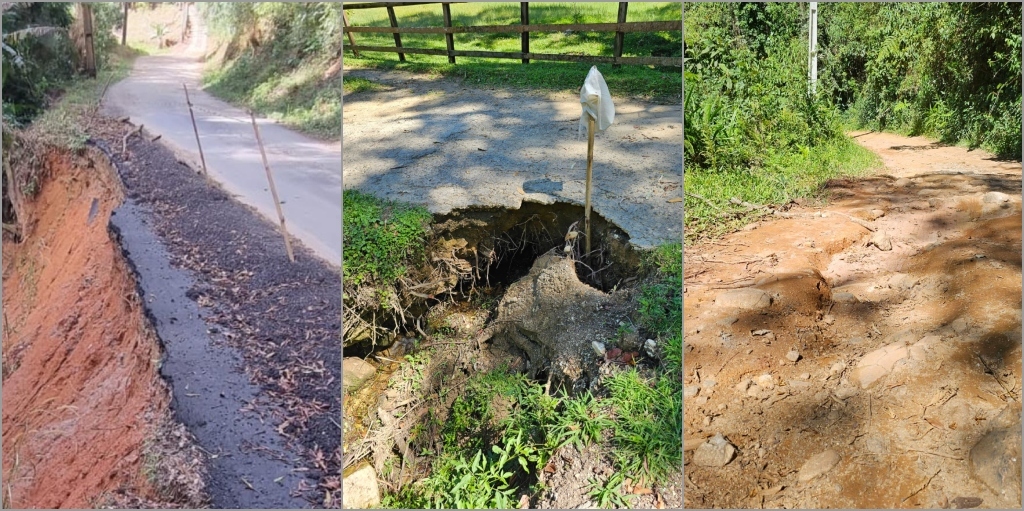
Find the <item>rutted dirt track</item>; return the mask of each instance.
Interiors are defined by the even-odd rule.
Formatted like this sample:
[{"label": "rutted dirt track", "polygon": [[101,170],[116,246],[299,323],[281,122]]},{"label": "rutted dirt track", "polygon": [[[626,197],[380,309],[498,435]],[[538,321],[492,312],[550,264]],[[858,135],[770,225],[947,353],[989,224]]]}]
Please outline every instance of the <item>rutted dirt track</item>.
[{"label": "rutted dirt track", "polygon": [[[40,194],[28,204],[29,232],[21,244],[5,238],[3,244],[3,300],[4,322],[3,351],[3,490],[5,507],[86,508],[98,505],[102,493],[119,491],[146,498],[162,497],[143,473],[160,474],[155,461],[145,459],[155,439],[169,433],[158,429],[167,417],[168,391],[156,373],[160,354],[159,342],[148,327],[130,270],[107,230],[109,216],[123,194],[115,173],[97,151],[87,151],[81,158],[57,151],[38,155],[43,171]],[[188,502],[183,494],[177,496],[179,503]]]},{"label": "rutted dirt track", "polygon": [[952,507],[1020,508],[1021,290],[1021,162],[996,160],[982,151],[938,145],[924,139],[868,132],[855,139],[880,155],[886,167],[880,176],[830,182],[831,204],[825,208],[794,205],[723,239],[686,248],[684,258],[685,507],[845,507],[849,508]]}]

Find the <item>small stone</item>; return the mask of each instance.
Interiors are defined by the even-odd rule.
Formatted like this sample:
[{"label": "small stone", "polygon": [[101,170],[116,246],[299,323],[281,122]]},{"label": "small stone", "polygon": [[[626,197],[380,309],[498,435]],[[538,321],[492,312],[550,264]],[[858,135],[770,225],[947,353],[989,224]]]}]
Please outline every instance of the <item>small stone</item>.
[{"label": "small stone", "polygon": [[721,467],[726,465],[733,459],[736,449],[732,444],[725,440],[720,432],[696,448],[693,457],[693,463],[700,466],[709,467]]},{"label": "small stone", "polygon": [[860,384],[861,388],[865,389],[884,376],[891,372],[895,364],[909,355],[909,349],[901,342],[896,342],[876,350],[864,356],[852,372],[851,378]]},{"label": "small stone", "polygon": [[966,509],[979,507],[983,503],[983,499],[976,497],[966,497],[960,496],[952,499],[951,503],[953,509]]},{"label": "small stone", "polygon": [[992,192],[985,193],[982,198],[983,203],[994,203],[996,204],[1008,202],[1010,201],[1010,196],[1004,193],[995,191],[990,191]]},{"label": "small stone", "polygon": [[709,398],[708,396],[704,396],[702,395],[694,399],[694,401],[697,405],[698,406],[703,406],[708,402]]},{"label": "small stone", "polygon": [[833,293],[832,298],[833,302],[838,303],[858,303],[859,299],[851,293],[847,292],[836,292],[838,293]]},{"label": "small stone", "polygon": [[715,380],[711,379],[704,379],[706,380],[702,381],[701,386],[706,389],[710,389],[714,387],[717,383]]},{"label": "small stone", "polygon": [[761,387],[769,390],[774,388],[774,384],[772,376],[769,374],[763,374],[758,377],[756,381],[757,385]]},{"label": "small stone", "polygon": [[705,428],[709,427],[711,424],[711,417],[707,416],[706,415],[703,419],[702,423]]},{"label": "small stone", "polygon": [[792,379],[787,382],[789,387],[800,390],[810,388],[811,383],[805,380],[796,379]]},{"label": "small stone", "polygon": [[798,481],[803,482],[809,481],[826,473],[836,466],[842,458],[836,451],[829,449],[810,458],[800,469],[797,476]]},{"label": "small stone", "polygon": [[839,387],[835,392],[836,397],[840,399],[840,400],[844,400],[855,395],[859,392],[857,388],[852,386],[848,387]]},{"label": "small stone", "polygon": [[830,315],[825,315],[822,319],[823,322],[827,325],[831,325],[835,323],[835,316],[828,314]]},{"label": "small stone", "polygon": [[810,378],[810,374],[808,373],[803,373],[799,375],[799,378],[805,380],[809,380]]},{"label": "small stone", "polygon": [[343,361],[343,389],[346,391],[357,389],[373,377],[376,373],[376,369],[373,365],[358,357],[346,357]]},{"label": "small stone", "polygon": [[652,356],[656,355],[655,354],[656,342],[654,339],[647,339],[644,344],[644,348],[647,353]]},{"label": "small stone", "polygon": [[764,448],[758,448],[757,450],[757,454],[759,458],[764,458],[766,454],[766,449]]},{"label": "small stone", "polygon": [[696,397],[699,393],[700,389],[697,385],[691,385],[689,386],[684,386],[684,399],[688,399]]},{"label": "small stone", "polygon": [[728,290],[721,293],[715,298],[715,304],[720,307],[745,311],[754,311],[768,308],[772,303],[772,298],[768,293],[762,290],[753,288],[743,288],[739,289]]},{"label": "small stone", "polygon": [[797,350],[790,350],[786,355],[786,359],[790,361],[791,362],[796,363],[801,357],[801,356]]},{"label": "small stone", "polygon": [[739,382],[735,387],[739,392],[746,392],[753,382],[751,379],[747,378]]},{"label": "small stone", "polygon": [[942,199],[935,197],[933,197],[928,199],[928,203],[930,207],[935,208],[939,207],[942,203]]},{"label": "small stone", "polygon": [[869,241],[867,245],[873,245],[882,251],[888,251],[892,250],[892,244],[891,239],[886,233],[882,231],[877,231],[872,237]]},{"label": "small stone", "polygon": [[727,405],[724,403],[722,403],[717,406],[717,410],[721,412],[721,411],[725,411],[727,409]]},{"label": "small stone", "polygon": [[881,209],[872,209],[868,212],[871,220],[875,220],[885,215],[885,211]]},{"label": "small stone", "polygon": [[761,387],[754,385],[752,385],[747,389],[746,394],[748,397],[757,398],[761,395]]},{"label": "small stone", "polygon": [[906,178],[899,178],[894,182],[894,186],[897,187],[901,187],[899,188],[911,186],[912,183],[910,179]]},{"label": "small stone", "polygon": [[845,370],[846,366],[845,362],[840,361],[833,364],[830,368],[829,372],[830,376],[833,376],[841,373]]},{"label": "small stone", "polygon": [[380,504],[379,490],[376,473],[373,467],[369,463],[364,463],[343,475],[343,507],[347,509],[364,509],[375,507]]},{"label": "small stone", "polygon": [[598,341],[592,341],[592,347],[595,353],[599,356],[603,357],[606,352],[606,348],[604,344]]}]

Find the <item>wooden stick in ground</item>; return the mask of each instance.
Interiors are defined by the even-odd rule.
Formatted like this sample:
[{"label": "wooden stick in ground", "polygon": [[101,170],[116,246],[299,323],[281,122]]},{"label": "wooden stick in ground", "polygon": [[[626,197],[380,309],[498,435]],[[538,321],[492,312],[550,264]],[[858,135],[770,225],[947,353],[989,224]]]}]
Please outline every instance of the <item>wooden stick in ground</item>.
[{"label": "wooden stick in ground", "polygon": [[186,97],[186,101],[188,105],[192,124],[194,129],[195,136],[201,160],[202,167],[204,175],[208,175],[205,159],[200,140],[192,106],[186,85],[183,83],[183,87]]},{"label": "wooden stick in ground", "polygon": [[594,143],[595,118],[587,113],[588,117],[588,144],[585,197],[585,219],[586,253],[589,254],[591,250],[591,225],[590,220],[591,200],[592,167]]},{"label": "wooden stick in ground", "polygon": [[255,135],[258,143],[273,199],[279,217],[282,235],[284,239],[287,253],[290,261],[294,262],[295,260],[287,229],[284,215],[280,203],[276,188],[265,152],[258,126],[252,111],[250,111],[250,115],[254,130]]},{"label": "wooden stick in ground", "polygon": [[141,136],[141,132],[144,126],[141,123],[139,126],[131,130],[123,137],[122,144],[122,157],[126,157],[127,153],[127,140],[133,135],[137,133]]}]

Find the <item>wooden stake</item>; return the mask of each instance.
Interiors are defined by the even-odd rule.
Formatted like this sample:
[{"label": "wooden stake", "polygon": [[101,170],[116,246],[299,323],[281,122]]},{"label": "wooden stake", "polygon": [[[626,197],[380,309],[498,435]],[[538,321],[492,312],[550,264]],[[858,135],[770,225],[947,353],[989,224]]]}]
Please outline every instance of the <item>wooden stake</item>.
[{"label": "wooden stake", "polygon": [[201,145],[200,139],[198,132],[191,101],[187,90],[187,86],[183,83],[183,87],[186,97],[186,101],[188,105],[191,119],[200,156],[204,175],[208,176],[207,168],[205,163],[205,159]]},{"label": "wooden stake", "polygon": [[588,114],[588,144],[587,163],[586,180],[585,203],[585,218],[586,254],[589,254],[591,250],[591,225],[590,221],[591,201],[592,168],[595,130],[595,118]]},{"label": "wooden stake", "polygon": [[260,150],[262,159],[266,172],[270,188],[276,209],[279,217],[282,234],[284,238],[286,248],[288,256],[291,262],[295,261],[292,248],[286,226],[285,218],[280,203],[276,188],[265,152],[256,120],[252,111],[250,111],[251,118],[255,134]]},{"label": "wooden stake", "polygon": [[[359,52],[354,48],[356,45],[352,32],[346,31],[350,44],[353,53],[355,57],[359,57]],[[348,28],[349,23],[343,9],[342,14],[343,26]]]}]

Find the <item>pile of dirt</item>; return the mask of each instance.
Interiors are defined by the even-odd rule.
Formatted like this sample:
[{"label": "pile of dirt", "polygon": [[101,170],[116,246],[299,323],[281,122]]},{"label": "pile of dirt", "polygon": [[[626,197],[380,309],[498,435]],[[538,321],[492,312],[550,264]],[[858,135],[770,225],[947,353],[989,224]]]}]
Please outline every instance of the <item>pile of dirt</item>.
[{"label": "pile of dirt", "polygon": [[20,242],[3,237],[3,455],[4,507],[31,508],[87,508],[101,503],[109,494],[129,495],[165,506],[202,506],[201,462],[184,431],[168,446],[163,432],[172,426],[167,421],[168,391],[156,373],[162,350],[147,322],[132,274],[108,231],[108,218],[123,196],[117,177],[101,153],[89,150],[77,156],[51,148],[38,156],[42,170],[39,194],[25,204],[26,229]]},{"label": "pile of dirt", "polygon": [[876,134],[857,139],[883,157],[890,175],[829,183],[834,202],[826,208],[797,206],[716,241],[686,248],[684,311],[685,507],[831,507],[860,508],[977,506],[1014,509],[1020,506],[1020,438],[1005,432],[1020,431],[1021,369],[1021,163],[999,162],[984,153],[886,134]]}]

